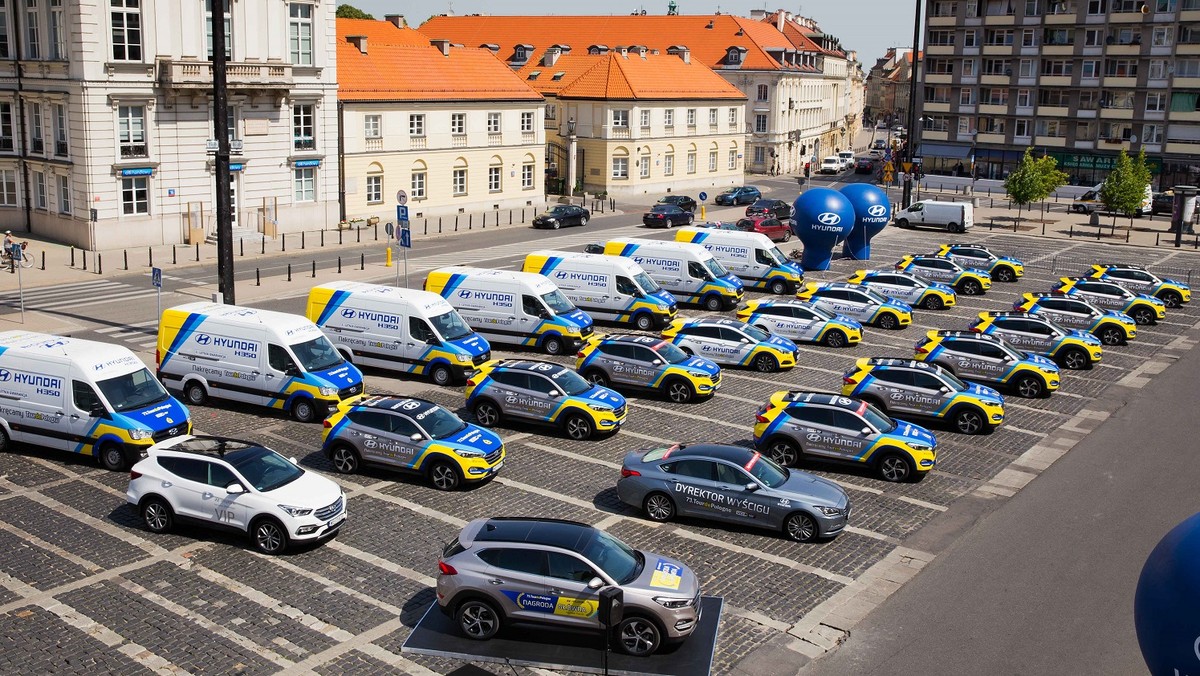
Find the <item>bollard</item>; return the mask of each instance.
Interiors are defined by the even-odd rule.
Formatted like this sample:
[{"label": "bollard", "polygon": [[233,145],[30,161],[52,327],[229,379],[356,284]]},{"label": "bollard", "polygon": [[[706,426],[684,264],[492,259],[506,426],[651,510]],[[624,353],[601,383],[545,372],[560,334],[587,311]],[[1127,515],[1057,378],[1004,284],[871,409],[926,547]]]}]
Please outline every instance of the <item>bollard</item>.
[{"label": "bollard", "polygon": [[1126,233],[1126,237],[1125,240],[1127,244],[1130,241],[1130,237],[1131,229],[1128,229]]},{"label": "bollard", "polygon": [[386,250],[386,254],[385,267],[392,267],[392,251],[390,246]]},{"label": "bollard", "polygon": [[361,231],[360,227],[355,229],[356,233],[356,243],[361,243]]},{"label": "bollard", "polygon": [[342,260],[341,256],[338,256],[337,261],[337,273],[340,275],[342,272]]},{"label": "bollard", "polygon": [[70,267],[74,268],[75,264],[75,249],[73,246],[70,248],[71,260]]},{"label": "bollard", "polygon": [[261,239],[261,243],[260,254],[265,254],[265,234],[264,232]]},{"label": "bollard", "polygon": [[1046,224],[1043,221],[1041,232],[1042,235],[1045,235]]},{"label": "bollard", "polygon": [[1069,238],[1073,238],[1074,235],[1073,230],[1073,223],[1070,225]]},{"label": "bollard", "polygon": [[339,246],[343,244],[343,230],[339,228],[338,233],[338,242]]},{"label": "bollard", "polygon": [[1160,235],[1159,233],[1156,233],[1156,247],[1159,245]]},{"label": "bollard", "polygon": [[378,241],[378,232],[379,228],[378,227],[378,223],[374,223],[374,235],[375,241]]},{"label": "bollard", "polygon": [[128,254],[127,250],[123,250],[124,270],[128,271],[129,269],[128,258]]},{"label": "bollard", "polygon": [[458,232],[459,222],[459,217],[457,214],[455,217],[455,223],[454,232]]},{"label": "bollard", "polygon": [[281,236],[281,250],[282,252],[286,252],[286,233],[282,233]]},{"label": "bollard", "polygon": [[306,248],[305,243],[305,231],[301,230],[301,249],[303,250]]},{"label": "bollard", "polygon": [[365,253],[360,253],[360,270],[365,270]]},{"label": "bollard", "polygon": [[315,258],[312,262],[312,268],[311,277],[314,278],[316,277],[316,267]]},{"label": "bollard", "polygon": [[200,260],[200,246],[199,242],[195,242],[195,259],[198,263]]},{"label": "bollard", "polygon": [[176,248],[173,244],[171,249],[172,255],[172,264],[175,265],[177,264],[177,250]]},{"label": "bollard", "polygon": [[291,265],[289,262],[287,265],[287,281],[290,282],[292,281],[292,272]]},{"label": "bollard", "polygon": [[96,258],[96,274],[101,275],[102,273],[102,256],[98,251]]},{"label": "bollard", "polygon": [[325,246],[324,239],[324,230],[320,230],[319,232],[320,238],[320,247],[324,247]]},{"label": "bollard", "polygon": [[473,229],[473,214],[468,214],[468,230],[469,230]]},{"label": "bollard", "polygon": [[511,208],[509,211],[509,225],[513,225],[513,214]]},{"label": "bollard", "polygon": [[41,253],[41,270],[44,271],[46,270],[45,253],[44,249]]},{"label": "bollard", "polygon": [[87,269],[87,251],[83,250],[81,253],[82,261],[82,268],[85,272]]},{"label": "bollard", "polygon": [[153,251],[152,247],[148,247],[148,255],[149,267],[154,267],[153,258]]},{"label": "bollard", "polygon": [[260,271],[256,266],[255,273],[256,286],[261,286]]},{"label": "bollard", "polygon": [[522,210],[521,222],[523,225],[526,221],[525,210],[523,207]]},{"label": "bollard", "polygon": [[244,239],[239,239],[239,257],[244,257]]},{"label": "bollard", "polygon": [[706,219],[706,207],[705,205],[701,205],[700,210],[700,218],[702,219]]},{"label": "bollard", "polygon": [[443,230],[442,231],[443,225],[443,220],[441,216],[439,216],[438,223],[438,233],[441,234]]}]

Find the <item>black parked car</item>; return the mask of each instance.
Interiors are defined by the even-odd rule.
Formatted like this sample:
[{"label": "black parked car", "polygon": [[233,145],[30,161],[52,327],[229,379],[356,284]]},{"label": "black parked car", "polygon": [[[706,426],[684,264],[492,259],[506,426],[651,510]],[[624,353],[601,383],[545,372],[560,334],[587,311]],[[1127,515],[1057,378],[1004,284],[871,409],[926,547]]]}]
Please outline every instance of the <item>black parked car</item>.
[{"label": "black parked car", "polygon": [[791,219],[794,213],[793,205],[783,200],[762,198],[757,200],[746,208],[745,216],[766,215],[772,216],[781,220]]},{"label": "black parked car", "polygon": [[554,206],[547,211],[540,214],[533,219],[532,224],[533,228],[545,228],[558,229],[563,226],[570,225],[586,225],[590,217],[590,211],[580,206],[560,204]]},{"label": "black parked car", "polygon": [[649,227],[663,227],[668,228],[678,225],[689,225],[694,221],[694,215],[690,212],[686,211],[677,206],[666,204],[656,204],[643,217],[643,223]]},{"label": "black parked car", "polygon": [[691,197],[683,195],[666,195],[658,200],[656,204],[674,205],[688,212],[694,212],[698,203]]},{"label": "black parked car", "polygon": [[1173,213],[1174,203],[1174,196],[1172,192],[1155,192],[1152,197],[1152,206],[1151,211],[1152,215],[1156,215],[1160,213]]}]

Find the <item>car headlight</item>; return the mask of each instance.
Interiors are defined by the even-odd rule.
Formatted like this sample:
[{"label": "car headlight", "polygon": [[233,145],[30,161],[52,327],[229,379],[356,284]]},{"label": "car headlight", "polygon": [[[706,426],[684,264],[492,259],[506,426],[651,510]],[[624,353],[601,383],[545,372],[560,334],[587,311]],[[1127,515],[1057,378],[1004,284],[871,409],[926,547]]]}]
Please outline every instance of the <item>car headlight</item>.
[{"label": "car headlight", "polygon": [[150,438],[153,436],[153,432],[148,429],[143,429],[135,428],[128,431],[129,435],[132,440],[142,440]]},{"label": "car headlight", "polygon": [[678,609],[690,607],[694,604],[694,598],[688,598],[656,597],[652,597],[654,601],[665,608],[672,609]]},{"label": "car headlight", "polygon": [[842,514],[842,510],[834,507],[822,506],[816,506],[816,509],[826,516],[834,517]]},{"label": "car headlight", "polygon": [[1039,367],[1039,370],[1043,373],[1053,375],[1058,374],[1060,371],[1046,367]]},{"label": "car headlight", "polygon": [[693,371],[689,371],[688,373],[691,377],[696,378],[711,378],[711,375],[705,372]]},{"label": "car headlight", "polygon": [[338,390],[336,387],[321,387],[318,389],[320,396],[332,396],[337,394]]},{"label": "car headlight", "polygon": [[456,360],[461,364],[472,364],[472,357],[469,355],[460,354],[456,356]]},{"label": "car headlight", "polygon": [[470,458],[483,457],[485,453],[477,449],[454,449],[454,452],[459,456],[465,458]]},{"label": "car headlight", "polygon": [[915,451],[931,451],[934,449],[931,445],[920,443],[909,443],[910,448]]},{"label": "car headlight", "polygon": [[311,508],[303,508],[279,504],[278,507],[290,516],[295,517],[310,515],[314,510]]},{"label": "car headlight", "polygon": [[609,412],[611,413],[614,409],[611,407],[601,405],[589,404],[588,407],[590,409],[597,412]]}]

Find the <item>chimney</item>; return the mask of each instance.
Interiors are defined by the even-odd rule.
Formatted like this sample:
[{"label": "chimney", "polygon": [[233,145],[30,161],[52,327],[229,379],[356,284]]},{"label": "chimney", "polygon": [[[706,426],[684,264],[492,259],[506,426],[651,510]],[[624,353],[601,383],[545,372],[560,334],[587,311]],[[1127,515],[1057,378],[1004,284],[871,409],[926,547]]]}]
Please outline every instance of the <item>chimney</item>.
[{"label": "chimney", "polygon": [[750,13],[750,17],[752,20],[761,21],[765,19],[767,15],[766,9],[751,9]]},{"label": "chimney", "polygon": [[630,51],[635,53],[641,57],[641,58],[645,59],[648,48],[642,45],[631,45],[629,48]]},{"label": "chimney", "polygon": [[689,48],[683,45],[675,45],[667,47],[667,54],[677,56],[685,63],[690,64],[690,52]]},{"label": "chimney", "polygon": [[542,66],[547,67],[554,66],[561,55],[561,49],[557,47],[549,47],[543,55]]},{"label": "chimney", "polygon": [[408,26],[404,16],[399,14],[390,14],[385,16],[385,20],[393,24],[398,28],[404,28]]},{"label": "chimney", "polygon": [[445,56],[449,56],[451,41],[448,39],[431,39],[430,44],[438,49]]},{"label": "chimney", "polygon": [[346,38],[347,42],[355,46],[359,50],[361,54],[367,54],[368,37],[364,35],[348,35]]},{"label": "chimney", "polygon": [[617,46],[614,51],[618,54],[625,58],[628,58],[628,49],[624,46]]},{"label": "chimney", "polygon": [[784,27],[787,17],[787,13],[783,9],[779,9],[776,13],[776,27],[779,32],[783,32]]}]

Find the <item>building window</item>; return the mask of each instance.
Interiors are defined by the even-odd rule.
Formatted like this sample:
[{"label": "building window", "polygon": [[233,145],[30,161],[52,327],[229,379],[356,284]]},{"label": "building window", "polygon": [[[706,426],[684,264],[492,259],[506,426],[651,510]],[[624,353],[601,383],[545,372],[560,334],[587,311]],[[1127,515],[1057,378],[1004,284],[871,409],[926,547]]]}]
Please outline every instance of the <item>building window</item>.
[{"label": "building window", "polygon": [[639,114],[640,118],[640,127],[647,128],[651,126],[651,113],[649,109],[642,109]]},{"label": "building window", "polygon": [[1163,136],[1162,131],[1162,126],[1157,124],[1146,124],[1143,126],[1142,143],[1145,144],[1157,144],[1162,143]]},{"label": "building window", "polygon": [[737,149],[731,149],[728,153],[728,164],[727,168],[734,171],[737,167]]},{"label": "building window", "polygon": [[36,0],[25,0],[26,6],[25,33],[25,59],[40,59],[41,55],[39,29],[39,24],[40,14]]},{"label": "building window", "polygon": [[1105,14],[1107,11],[1107,0],[1088,0],[1087,5],[1087,14],[1094,15]]},{"label": "building window", "polygon": [[122,186],[121,190],[122,210],[122,215],[144,215],[149,213],[149,204],[148,177],[128,177],[121,179]]},{"label": "building window", "polygon": [[381,138],[382,134],[381,129],[381,115],[364,115],[364,133],[366,138],[371,139],[376,139]]},{"label": "building window", "polygon": [[521,177],[521,183],[522,189],[534,189],[534,175],[535,165],[531,162],[527,162],[522,164]]},{"label": "building window", "polygon": [[49,58],[53,60],[63,60],[67,59],[66,44],[66,35],[67,27],[65,21],[65,16],[62,4],[63,0],[49,0],[50,11],[49,18],[49,47],[50,51]]},{"label": "building window", "polygon": [[639,157],[639,177],[645,179],[650,177],[651,157],[647,152]]},{"label": "building window", "polygon": [[45,150],[44,133],[43,106],[39,103],[30,103],[30,152],[37,154],[44,154]]},{"label": "building window", "polygon": [[[213,57],[214,18],[212,12],[212,0],[206,0],[206,13],[205,18],[207,58],[211,61]],[[227,2],[224,9],[224,13],[222,22],[224,31],[225,45],[225,56],[228,61],[232,59],[231,2]]]},{"label": "building window", "polygon": [[465,134],[465,113],[451,113],[450,128],[452,134]]},{"label": "building window", "polygon": [[970,29],[963,32],[963,43],[964,47],[978,47],[978,32],[974,29]]},{"label": "building window", "polygon": [[0,58],[7,59],[11,56],[9,44],[8,23],[8,10],[5,2],[0,2]]},{"label": "building window", "polygon": [[521,132],[534,132],[534,112],[521,112],[520,127]]},{"label": "building window", "polygon": [[1102,46],[1104,42],[1105,33],[1104,29],[1096,28],[1084,29],[1084,46]]},{"label": "building window", "polygon": [[688,109],[687,112],[686,122],[687,126],[696,126],[696,109]]},{"label": "building window", "polygon": [[1166,108],[1166,92],[1148,92],[1146,96],[1146,112],[1165,112]]},{"label": "building window", "polygon": [[33,172],[34,194],[36,208],[43,210],[48,209],[47,196],[46,176],[44,172]]},{"label": "building window", "polygon": [[316,168],[306,167],[294,168],[294,202],[314,202],[316,198],[315,193],[315,178]]},{"label": "building window", "polygon": [[1017,92],[1017,107],[1027,107],[1031,106],[1031,90],[1025,89],[1019,89]]},{"label": "building window", "polygon": [[627,179],[629,175],[628,173],[629,167],[628,168],[629,161],[627,157],[613,157],[612,162],[612,178],[617,179]]},{"label": "building window", "polygon": [[1058,137],[1065,136],[1066,128],[1066,121],[1062,120],[1051,120],[1041,119],[1037,121],[1036,127],[1038,136]]},{"label": "building window", "polygon": [[492,134],[501,133],[501,114],[497,112],[487,113],[487,133]]},{"label": "building window", "polygon": [[738,123],[738,108],[729,108],[728,123],[731,127],[736,127]]},{"label": "building window", "polygon": [[766,133],[768,130],[768,116],[765,114],[755,114],[755,133]]},{"label": "building window", "polygon": [[415,200],[426,198],[426,188],[427,174],[423,171],[415,171],[411,174],[410,189],[410,197]]},{"label": "building window", "polygon": [[1099,105],[1099,100],[1098,91],[1093,89],[1080,91],[1079,95],[1078,110],[1096,110]]},{"label": "building window", "polygon": [[1171,28],[1167,26],[1157,26],[1153,28],[1152,35],[1152,46],[1157,47],[1165,47],[1171,45]]},{"label": "building window", "polygon": [[16,175],[15,171],[11,170],[0,170],[0,205],[5,206],[17,206]]},{"label": "building window", "polygon": [[972,88],[963,88],[960,92],[960,100],[959,104],[962,106],[969,106],[975,104],[975,90]]},{"label": "building window", "polygon": [[958,117],[958,135],[969,135],[975,131],[974,124],[974,117]]},{"label": "building window", "polygon": [[420,137],[425,135],[425,114],[409,114],[409,135],[412,136]]},{"label": "building window", "polygon": [[556,119],[557,106],[553,104],[547,104],[545,107],[545,119],[552,120]]},{"label": "building window", "polygon": [[1039,4],[1038,0],[1026,0],[1025,4],[1024,15],[1027,16],[1039,16]]},{"label": "building window", "polygon": [[140,0],[110,0],[110,20],[113,48],[113,59],[117,61],[140,61],[142,57],[142,31],[140,19]]},{"label": "building window", "polygon": [[753,160],[756,165],[760,165],[765,163],[766,159],[766,147],[762,146],[755,146],[754,151]]},{"label": "building window", "polygon": [[[1032,29],[1024,29],[1022,32],[1022,47],[1032,47],[1036,45],[1035,31]],[[1047,44],[1053,44],[1055,43],[1049,42]]]},{"label": "building window", "polygon": [[962,62],[962,76],[965,78],[972,78],[977,76],[977,59],[964,59]]},{"label": "building window", "polygon": [[502,167],[498,166],[490,166],[488,170],[488,188],[489,192],[500,192],[502,189]]},{"label": "building window", "polygon": [[689,150],[687,156],[687,165],[686,169],[688,174],[695,174],[696,172],[697,155],[695,150]]},{"label": "building window", "polygon": [[718,123],[718,109],[712,107],[709,111],[709,126],[716,126]]},{"label": "building window", "polygon": [[674,109],[665,109],[664,112],[664,126],[669,128],[673,127],[674,115]]},{"label": "building window", "polygon": [[1087,79],[1099,77],[1099,67],[1100,61],[1088,59],[1081,62],[1081,78]]},{"label": "building window", "polygon": [[763,102],[768,100],[769,89],[767,84],[758,84],[757,87],[757,92],[756,101]]},{"label": "building window", "polygon": [[64,104],[53,104],[55,136],[55,146],[54,155],[65,158],[68,154],[68,130],[66,114],[67,109]]},{"label": "building window", "polygon": [[717,171],[718,161],[718,155],[717,151],[713,150],[709,154],[708,168],[709,172],[713,172]]},{"label": "building window", "polygon": [[118,139],[121,158],[135,158],[148,157],[148,148],[146,140],[144,106],[123,106],[118,106]]},{"label": "building window", "polygon": [[58,199],[59,213],[70,215],[72,202],[71,197],[71,186],[69,177],[61,175],[57,177],[58,185]]},{"label": "building window", "polygon": [[297,151],[311,151],[316,149],[315,136],[315,106],[311,104],[295,104],[293,108],[293,148]]},{"label": "building window", "polygon": [[295,65],[309,66],[313,65],[313,4],[292,1],[289,5],[289,50],[291,63]]},{"label": "building window", "polygon": [[13,122],[12,108],[12,104],[7,102],[0,102],[0,151],[12,152],[15,148],[15,134]]},{"label": "building window", "polygon": [[665,176],[673,176],[674,172],[674,153],[668,153],[664,155],[663,162],[663,172]]},{"label": "building window", "polygon": [[452,170],[452,194],[456,196],[467,195],[467,169],[462,168]]},{"label": "building window", "polygon": [[629,125],[629,110],[612,110],[612,126],[615,128],[627,128]]},{"label": "building window", "polygon": [[368,204],[375,204],[383,202],[383,174],[374,174],[366,176],[366,197]]}]

